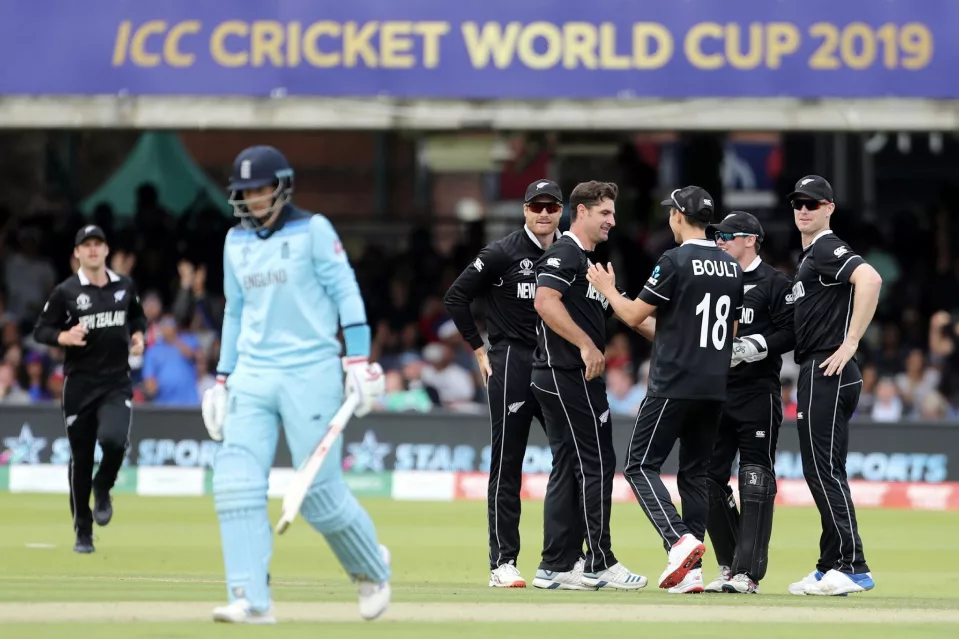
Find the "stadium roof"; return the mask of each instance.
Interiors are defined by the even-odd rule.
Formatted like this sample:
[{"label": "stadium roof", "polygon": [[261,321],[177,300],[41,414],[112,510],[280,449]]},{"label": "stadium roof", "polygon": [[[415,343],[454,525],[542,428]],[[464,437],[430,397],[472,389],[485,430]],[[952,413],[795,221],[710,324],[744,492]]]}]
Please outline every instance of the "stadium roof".
[{"label": "stadium roof", "polygon": [[417,101],[390,99],[268,98],[170,96],[124,97],[0,96],[0,128],[235,129],[287,129],[446,130],[469,129],[510,130],[628,130],[871,131],[959,131],[959,101],[914,99],[814,100],[783,98],[573,101],[515,102]]}]

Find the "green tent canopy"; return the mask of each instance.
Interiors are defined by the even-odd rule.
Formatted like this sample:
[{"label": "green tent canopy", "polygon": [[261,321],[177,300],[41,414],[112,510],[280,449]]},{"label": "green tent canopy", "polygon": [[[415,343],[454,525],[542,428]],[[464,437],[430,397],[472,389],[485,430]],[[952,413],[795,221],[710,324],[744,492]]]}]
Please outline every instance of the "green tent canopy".
[{"label": "green tent canopy", "polygon": [[121,167],[102,185],[81,203],[81,211],[89,216],[98,204],[105,203],[111,206],[117,218],[132,217],[136,209],[136,191],[142,183],[152,183],[157,190],[160,205],[176,216],[181,216],[201,201],[227,213],[231,212],[225,188],[214,183],[194,161],[181,143],[176,133],[164,131],[146,132],[141,136]]}]

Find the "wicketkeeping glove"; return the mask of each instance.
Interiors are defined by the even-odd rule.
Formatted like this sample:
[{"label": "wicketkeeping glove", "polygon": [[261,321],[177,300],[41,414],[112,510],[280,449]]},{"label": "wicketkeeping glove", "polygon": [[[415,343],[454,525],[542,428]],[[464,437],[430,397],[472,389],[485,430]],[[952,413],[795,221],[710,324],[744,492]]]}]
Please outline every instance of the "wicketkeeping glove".
[{"label": "wicketkeeping glove", "polygon": [[347,396],[354,394],[358,397],[359,403],[353,414],[357,417],[363,417],[371,411],[375,402],[385,391],[385,380],[383,368],[377,363],[370,363],[367,357],[344,357],[342,361],[344,371],[346,375],[345,383]]},{"label": "wicketkeeping glove", "polygon": [[734,367],[743,362],[749,363],[759,361],[767,357],[768,351],[765,339],[760,335],[750,335],[752,336],[736,337],[732,348],[732,355],[730,367]]},{"label": "wicketkeeping glove", "polygon": [[223,425],[225,420],[227,409],[228,392],[225,384],[226,376],[217,376],[216,384],[211,388],[205,391],[201,403],[201,412],[204,423],[212,440],[219,442],[223,440]]}]

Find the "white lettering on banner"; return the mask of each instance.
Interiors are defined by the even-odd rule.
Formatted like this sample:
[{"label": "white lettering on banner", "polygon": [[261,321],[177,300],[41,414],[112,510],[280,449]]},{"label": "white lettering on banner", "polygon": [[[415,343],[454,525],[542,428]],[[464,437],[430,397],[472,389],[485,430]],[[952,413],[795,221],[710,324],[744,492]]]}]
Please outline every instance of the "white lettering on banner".
[{"label": "white lettering on banner", "polygon": [[536,289],[536,283],[517,283],[517,299],[535,299]]},{"label": "white lettering on banner", "polygon": [[695,259],[691,261],[694,276],[704,275],[708,276],[729,277],[735,278],[737,276],[735,263],[722,260],[697,260]]},{"label": "white lettering on banner", "polygon": [[[850,452],[847,456],[847,473],[850,478],[860,477],[868,481],[889,481],[939,483],[945,481],[948,476],[948,454],[907,453],[873,453]],[[803,479],[802,464],[800,454],[796,452],[783,450],[776,454],[776,476],[783,479]]]},{"label": "white lettering on banner", "polygon": [[172,465],[184,467],[195,467],[212,468],[215,455],[219,448],[220,444],[211,440],[205,440],[201,441],[189,439],[180,440],[164,439],[144,439],[139,442],[137,466],[155,466]]},{"label": "white lettering on banner", "polygon": [[754,319],[754,309],[744,307],[741,312],[739,323],[742,324],[749,324],[753,323]]},{"label": "white lettering on banner", "polygon": [[[524,474],[537,473],[550,473],[552,466],[552,455],[549,446],[537,446],[531,444],[527,446],[524,458],[522,471]],[[491,454],[492,450],[491,446],[487,445],[482,449],[480,463],[476,470],[483,472],[489,472],[491,461]]]},{"label": "white lettering on banner", "polygon": [[451,446],[443,444],[401,444],[396,447],[396,453],[395,470],[438,471],[472,471],[475,466],[476,451],[472,446],[466,445]]},{"label": "white lettering on banner", "polygon": [[944,454],[935,454],[915,453],[911,454],[899,453],[888,454],[882,453],[858,453],[854,452],[847,455],[847,474],[851,477],[860,476],[867,481],[903,481],[937,483],[945,481],[948,475],[948,456]]}]

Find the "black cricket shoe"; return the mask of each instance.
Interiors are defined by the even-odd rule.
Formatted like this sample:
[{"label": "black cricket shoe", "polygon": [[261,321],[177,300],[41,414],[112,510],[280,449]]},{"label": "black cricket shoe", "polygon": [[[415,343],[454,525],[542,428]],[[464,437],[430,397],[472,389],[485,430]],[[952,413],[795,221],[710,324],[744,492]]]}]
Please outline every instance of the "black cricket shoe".
[{"label": "black cricket shoe", "polygon": [[103,527],[109,524],[113,515],[112,500],[108,491],[94,491],[94,499],[93,518],[97,525]]},{"label": "black cricket shoe", "polygon": [[74,548],[74,552],[82,554],[89,554],[95,551],[92,535],[86,534],[78,534]]}]

